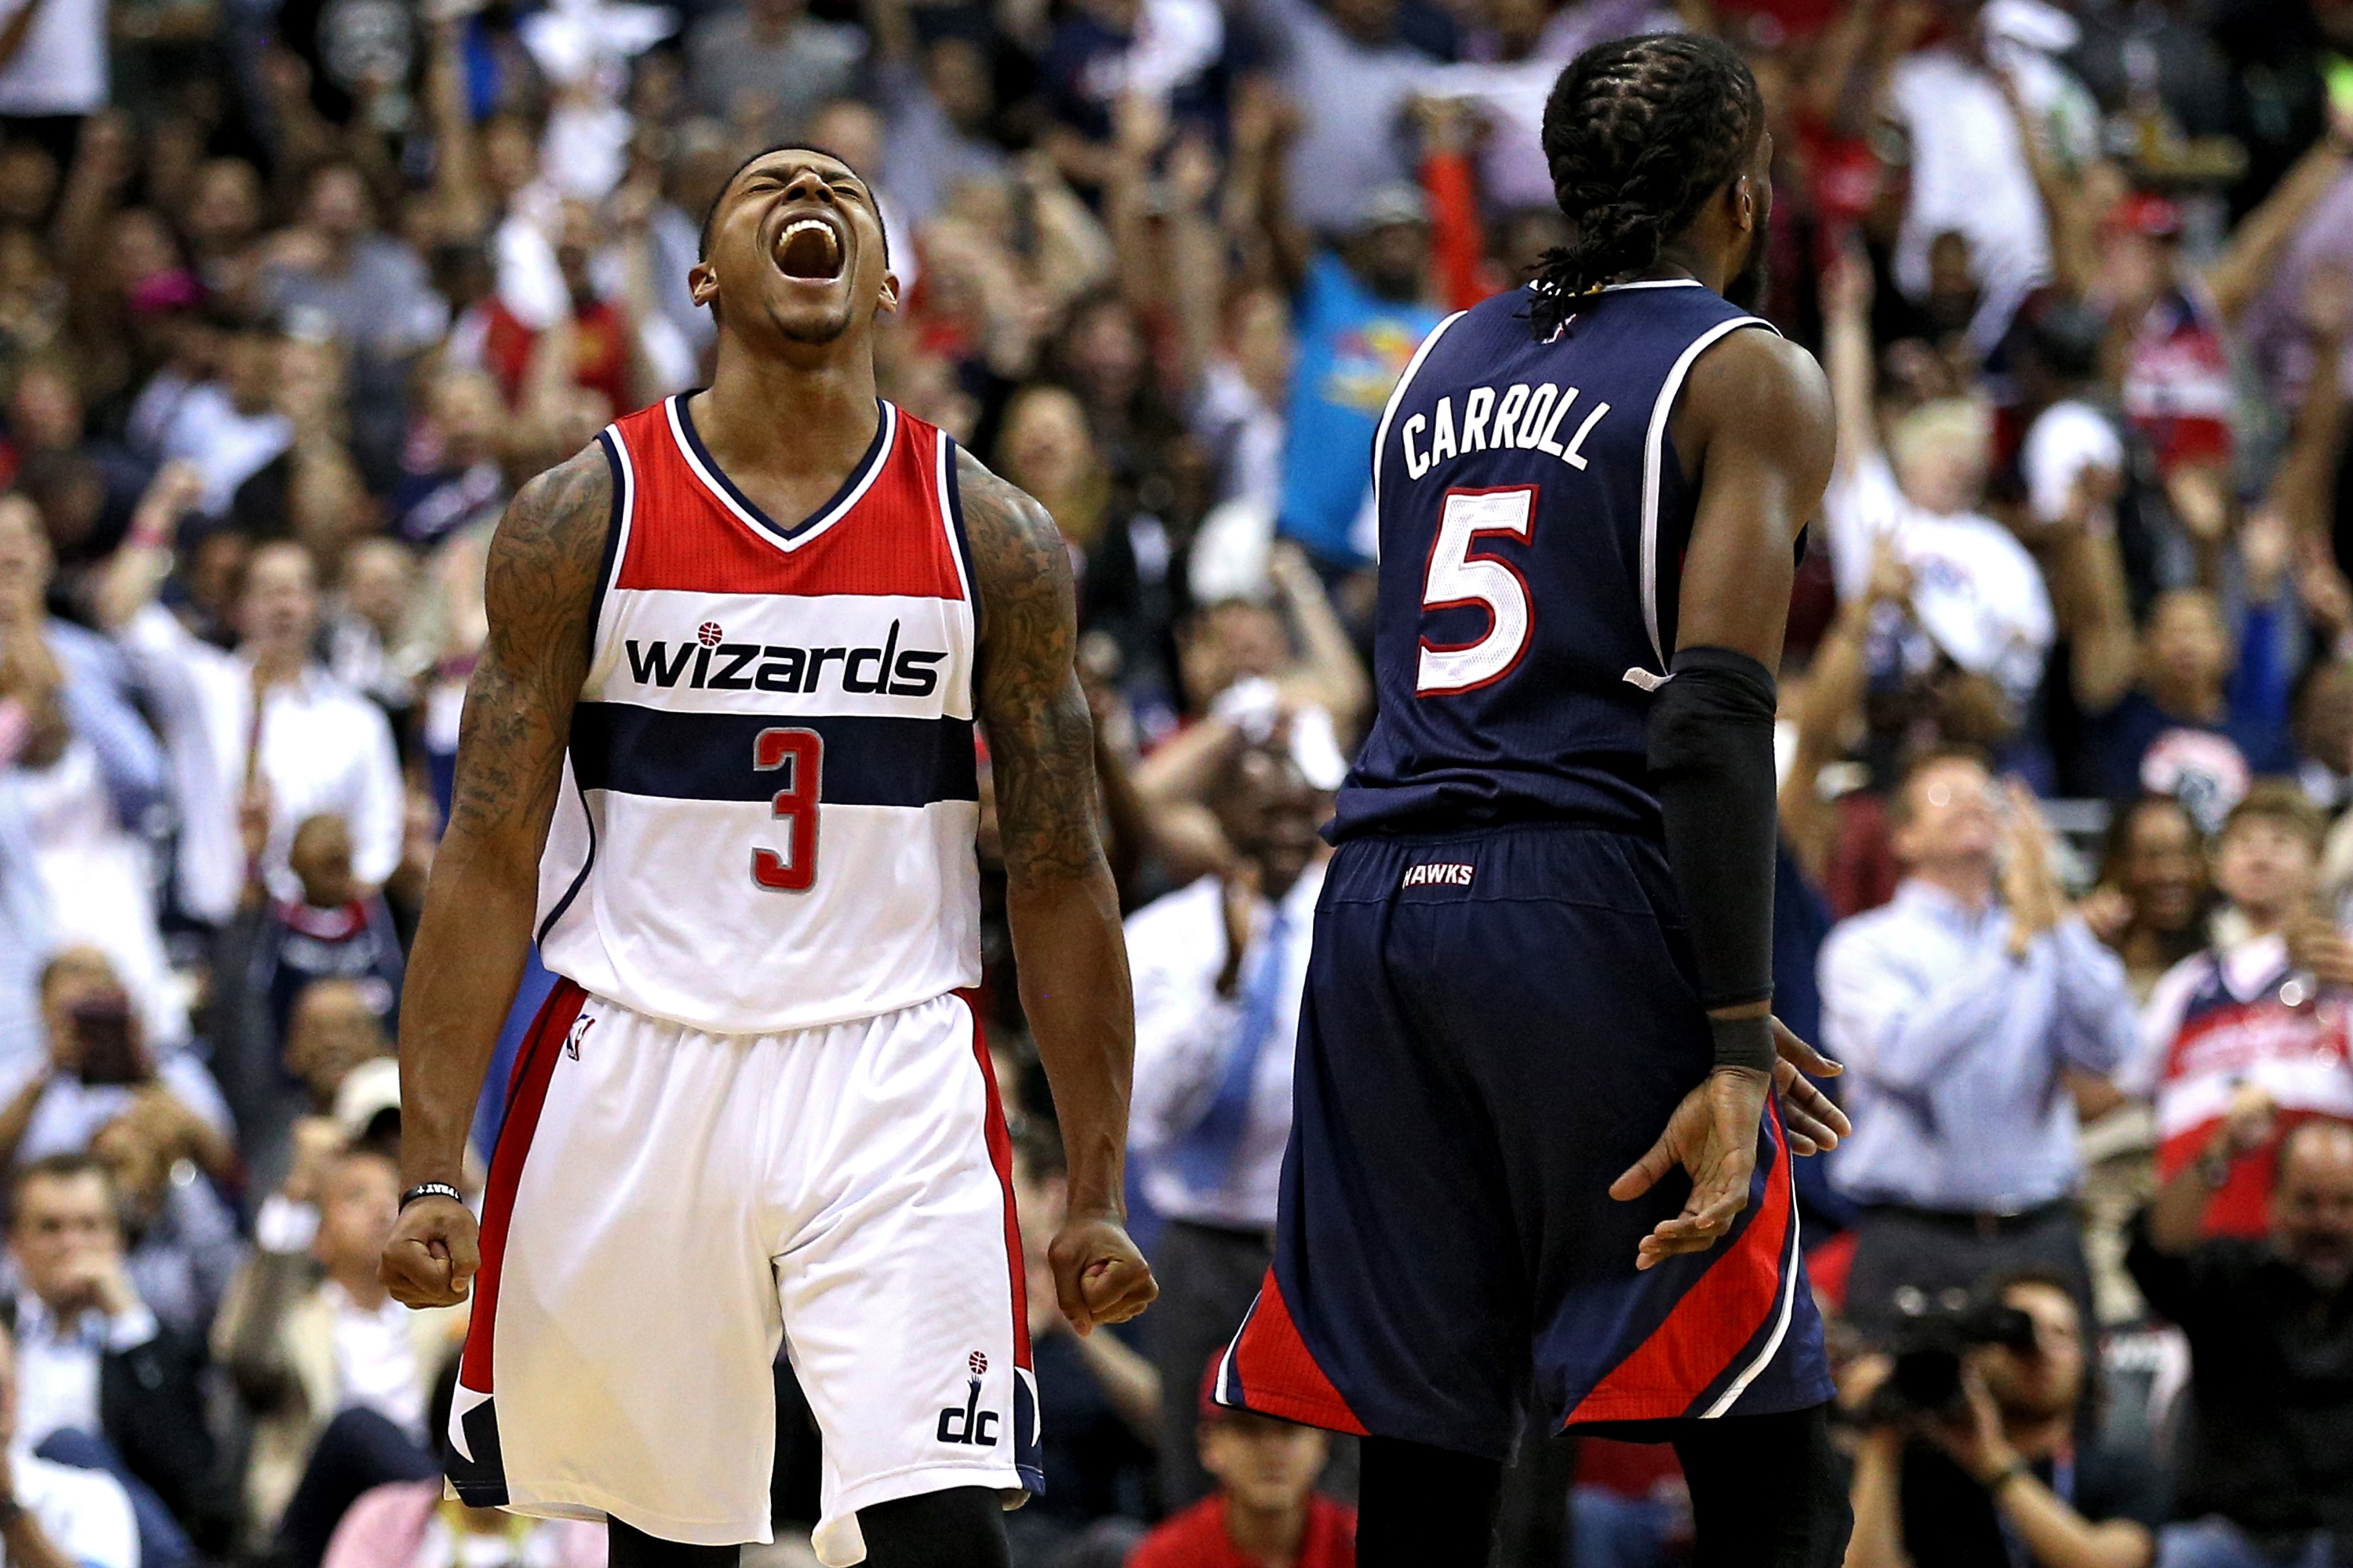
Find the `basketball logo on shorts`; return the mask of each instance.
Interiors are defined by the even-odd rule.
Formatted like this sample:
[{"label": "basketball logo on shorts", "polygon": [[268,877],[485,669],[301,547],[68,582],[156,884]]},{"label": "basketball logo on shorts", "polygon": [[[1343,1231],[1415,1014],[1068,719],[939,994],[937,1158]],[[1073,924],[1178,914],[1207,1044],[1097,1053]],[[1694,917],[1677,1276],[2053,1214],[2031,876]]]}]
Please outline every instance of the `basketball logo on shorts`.
[{"label": "basketball logo on shorts", "polygon": [[585,1015],[576,1018],[568,1033],[564,1052],[576,1062],[579,1058],[581,1043],[596,1021],[594,1017]]},{"label": "basketball logo on shorts", "polygon": [[987,1370],[987,1357],[977,1350],[970,1354],[966,1363],[972,1374],[968,1382],[966,1404],[961,1409],[952,1406],[940,1410],[935,1430],[936,1439],[942,1443],[982,1446],[995,1446],[998,1440],[995,1428],[1001,1421],[997,1411],[979,1409],[981,1376]]}]

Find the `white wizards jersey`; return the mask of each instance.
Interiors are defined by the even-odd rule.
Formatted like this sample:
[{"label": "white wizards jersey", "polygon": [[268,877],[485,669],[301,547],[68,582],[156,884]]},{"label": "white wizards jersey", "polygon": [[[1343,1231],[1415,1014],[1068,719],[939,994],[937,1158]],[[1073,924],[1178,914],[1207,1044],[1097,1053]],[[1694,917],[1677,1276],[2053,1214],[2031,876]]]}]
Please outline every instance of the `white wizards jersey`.
[{"label": "white wizards jersey", "polygon": [[587,676],[573,720],[563,788],[540,869],[538,934],[548,968],[633,1011],[714,1033],[768,1033],[880,1015],[980,982],[974,713],[975,601],[949,437],[883,403],[875,442],[831,502],[791,528],[767,517],[716,467],[695,433],[682,394],[619,420],[598,437],[614,473],[615,510]]}]

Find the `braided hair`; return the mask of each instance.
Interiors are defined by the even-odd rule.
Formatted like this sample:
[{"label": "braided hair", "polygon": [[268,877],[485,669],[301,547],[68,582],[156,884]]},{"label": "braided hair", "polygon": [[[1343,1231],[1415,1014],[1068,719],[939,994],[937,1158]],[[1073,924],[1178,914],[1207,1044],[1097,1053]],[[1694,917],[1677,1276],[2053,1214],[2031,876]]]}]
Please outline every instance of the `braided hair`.
[{"label": "braided hair", "polygon": [[1663,244],[1686,228],[1710,196],[1739,173],[1764,125],[1762,98],[1747,66],[1731,48],[1714,38],[1681,34],[1654,34],[1608,41],[1585,50],[1558,77],[1546,103],[1541,136],[1559,206],[1573,226],[1574,238],[1545,255],[1535,280],[1531,323],[1537,338],[1549,337],[1573,311],[1577,296],[1634,277],[1654,266]]}]

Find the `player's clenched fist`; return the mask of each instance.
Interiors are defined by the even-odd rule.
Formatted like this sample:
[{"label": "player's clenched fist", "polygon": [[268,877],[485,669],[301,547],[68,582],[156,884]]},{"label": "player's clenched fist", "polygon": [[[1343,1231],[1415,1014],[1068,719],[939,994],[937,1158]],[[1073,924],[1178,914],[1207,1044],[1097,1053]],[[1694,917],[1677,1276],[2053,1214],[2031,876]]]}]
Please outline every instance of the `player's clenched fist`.
[{"label": "player's clenched fist", "polygon": [[1058,1230],[1048,1250],[1060,1309],[1077,1332],[1085,1336],[1097,1325],[1120,1323],[1139,1315],[1159,1294],[1149,1266],[1117,1218],[1071,1216]]},{"label": "player's clenched fist", "polygon": [[443,1196],[421,1196],[402,1210],[382,1255],[378,1277],[396,1299],[413,1309],[451,1306],[465,1300],[480,1265],[479,1227],[475,1216],[464,1204]]}]

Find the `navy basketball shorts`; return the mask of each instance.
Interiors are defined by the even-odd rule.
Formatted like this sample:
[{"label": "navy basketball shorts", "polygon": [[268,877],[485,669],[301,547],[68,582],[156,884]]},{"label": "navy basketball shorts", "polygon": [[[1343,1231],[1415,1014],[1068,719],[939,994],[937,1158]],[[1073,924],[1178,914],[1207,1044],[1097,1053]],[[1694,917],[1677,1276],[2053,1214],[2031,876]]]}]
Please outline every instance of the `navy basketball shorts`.
[{"label": "navy basketball shorts", "polygon": [[1431,836],[1364,837],[1339,848],[1323,890],[1301,1016],[1293,1132],[1282,1175],[1275,1263],[1218,1372],[1219,1403],[1309,1425],[1504,1458],[1526,1412],[1554,1425],[1767,1414],[1816,1405],[1831,1396],[1820,1326],[1800,1261],[1790,1161],[1777,1112],[1762,1127],[1749,1202],[1714,1247],[1636,1272],[1637,1243],[1683,1206],[1690,1183],[1679,1170],[1637,1202],[1614,1202],[1606,1190],[1656,1139],[1677,1104],[1711,1069],[1712,1047],[1663,850],[1646,839],[1588,827],[1530,823]]}]

